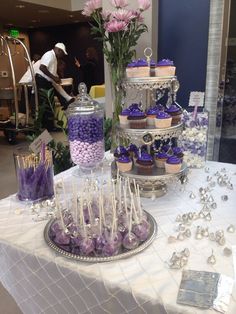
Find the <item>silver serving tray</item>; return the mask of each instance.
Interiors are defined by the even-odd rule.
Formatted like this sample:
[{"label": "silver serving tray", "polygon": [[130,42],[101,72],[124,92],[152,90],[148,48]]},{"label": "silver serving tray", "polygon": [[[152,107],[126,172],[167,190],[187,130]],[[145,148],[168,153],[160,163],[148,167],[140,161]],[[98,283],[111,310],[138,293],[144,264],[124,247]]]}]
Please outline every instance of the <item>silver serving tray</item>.
[{"label": "silver serving tray", "polygon": [[115,261],[130,257],[142,251],[148,247],[154,240],[156,238],[157,232],[157,224],[155,220],[151,214],[145,211],[148,220],[150,224],[150,232],[149,236],[146,241],[142,242],[136,249],[130,250],[125,251],[119,254],[114,256],[104,257],[96,257],[82,256],[70,253],[60,248],[51,240],[49,236],[49,232],[51,225],[55,222],[56,218],[50,220],[46,225],[44,231],[44,238],[48,246],[55,251],[61,255],[67,258],[83,262],[95,263],[104,262],[108,262]]}]

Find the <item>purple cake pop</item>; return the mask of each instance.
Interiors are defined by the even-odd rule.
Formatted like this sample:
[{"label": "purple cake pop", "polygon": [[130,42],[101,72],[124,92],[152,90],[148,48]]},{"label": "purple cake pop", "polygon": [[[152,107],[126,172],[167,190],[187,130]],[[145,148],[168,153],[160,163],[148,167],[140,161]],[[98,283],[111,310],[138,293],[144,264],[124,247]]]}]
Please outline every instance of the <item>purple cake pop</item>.
[{"label": "purple cake pop", "polygon": [[95,246],[94,248],[94,243],[92,239],[88,238],[85,238],[81,240],[80,245],[80,250],[81,254],[87,256],[91,254],[94,250]]},{"label": "purple cake pop", "polygon": [[139,241],[137,237],[134,233],[130,232],[130,233],[128,232],[124,237],[122,243],[125,248],[130,250],[133,249],[137,248],[139,244]]},{"label": "purple cake pop", "polygon": [[59,245],[68,245],[70,242],[70,236],[63,231],[61,230],[60,230],[56,232],[56,235],[54,241],[56,243]]},{"label": "purple cake pop", "polygon": [[150,228],[149,224],[145,221],[142,221],[140,224],[134,225],[132,229],[133,233],[137,236],[140,241],[145,241],[148,237]]}]

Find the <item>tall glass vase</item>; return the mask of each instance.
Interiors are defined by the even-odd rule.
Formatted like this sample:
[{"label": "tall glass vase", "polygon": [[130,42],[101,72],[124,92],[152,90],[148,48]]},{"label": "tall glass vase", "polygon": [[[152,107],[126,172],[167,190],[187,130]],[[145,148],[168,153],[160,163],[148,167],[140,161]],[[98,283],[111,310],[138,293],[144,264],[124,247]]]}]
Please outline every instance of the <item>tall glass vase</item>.
[{"label": "tall glass vase", "polygon": [[119,141],[116,130],[117,126],[119,122],[119,115],[121,112],[123,107],[125,94],[125,91],[122,86],[122,83],[124,79],[125,75],[125,65],[121,63],[120,63],[116,65],[110,65],[111,83],[112,108],[113,112],[112,128],[111,139],[111,152],[113,152],[116,147],[119,143]]}]

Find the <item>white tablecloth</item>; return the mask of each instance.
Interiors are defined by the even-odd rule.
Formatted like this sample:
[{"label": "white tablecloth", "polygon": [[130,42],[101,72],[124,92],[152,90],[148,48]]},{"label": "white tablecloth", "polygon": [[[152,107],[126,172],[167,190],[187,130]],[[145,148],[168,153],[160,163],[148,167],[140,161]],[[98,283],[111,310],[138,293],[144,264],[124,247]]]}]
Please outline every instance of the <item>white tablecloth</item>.
[{"label": "white tablecloth", "polygon": [[[211,193],[219,206],[212,213],[212,221],[195,220],[191,227],[192,238],[168,245],[167,239],[169,235],[176,234],[175,230],[176,224],[175,219],[177,215],[192,211],[199,211],[202,207],[199,201],[199,197],[190,200],[189,195],[192,190],[197,196],[199,187],[207,185],[206,178],[208,174],[203,169],[199,170],[195,169],[189,172],[189,182],[184,191],[180,191],[179,187],[171,187],[167,195],[155,200],[143,199],[144,208],[154,216],[159,226],[158,235],[153,244],[141,253],[131,258],[114,262],[98,264],[88,264],[69,260],[58,255],[44,243],[43,232],[46,221],[34,222],[28,208],[11,196],[0,201],[0,279],[2,283],[16,301],[23,313],[71,314],[76,313],[90,313],[97,314],[110,313],[114,314],[129,313],[137,314],[142,313],[152,314],[173,313],[214,313],[214,310],[203,310],[192,307],[177,305],[176,300],[183,270],[170,270],[166,262],[171,256],[174,251],[178,251],[187,247],[190,251],[190,256],[186,269],[212,271],[221,273],[234,279],[233,256],[227,257],[223,255],[223,247],[208,239],[196,240],[194,234],[197,225],[208,226],[210,231],[224,229],[226,236],[226,246],[236,245],[236,233],[227,233],[226,228],[232,223],[236,225],[236,193],[224,187],[216,186]],[[236,190],[236,165],[208,162],[211,175],[224,166]],[[228,313],[236,314],[236,291],[235,284],[229,307]],[[206,261],[211,252],[213,248],[217,261],[214,266],[208,265]],[[71,169],[58,176],[63,176],[65,182],[71,181]],[[226,193],[229,197],[228,201],[223,202],[220,197]],[[19,216],[14,211],[19,208],[24,210]]]}]

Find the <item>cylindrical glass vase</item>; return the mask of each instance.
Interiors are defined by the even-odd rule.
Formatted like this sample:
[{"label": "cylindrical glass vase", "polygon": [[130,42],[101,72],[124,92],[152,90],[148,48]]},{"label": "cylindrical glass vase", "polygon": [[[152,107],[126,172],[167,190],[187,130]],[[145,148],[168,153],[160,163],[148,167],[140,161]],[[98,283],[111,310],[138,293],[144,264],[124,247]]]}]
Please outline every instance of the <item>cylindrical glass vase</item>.
[{"label": "cylindrical glass vase", "polygon": [[74,163],[79,166],[83,169],[90,169],[94,168],[103,160],[105,151],[104,144],[104,133],[103,129],[104,117],[104,110],[102,106],[98,103],[93,100],[87,95],[86,91],[86,87],[84,83],[81,83],[79,87],[79,95],[75,102],[71,104],[67,110],[68,122],[68,133],[70,149],[71,158]]},{"label": "cylindrical glass vase", "polygon": [[18,191],[17,196],[19,200],[24,201],[39,201],[45,199],[51,199],[54,195],[54,183],[53,179],[54,175],[53,170],[52,154],[50,150],[44,149],[38,154],[34,154],[25,148],[18,148],[14,153],[14,158],[18,187]]}]

